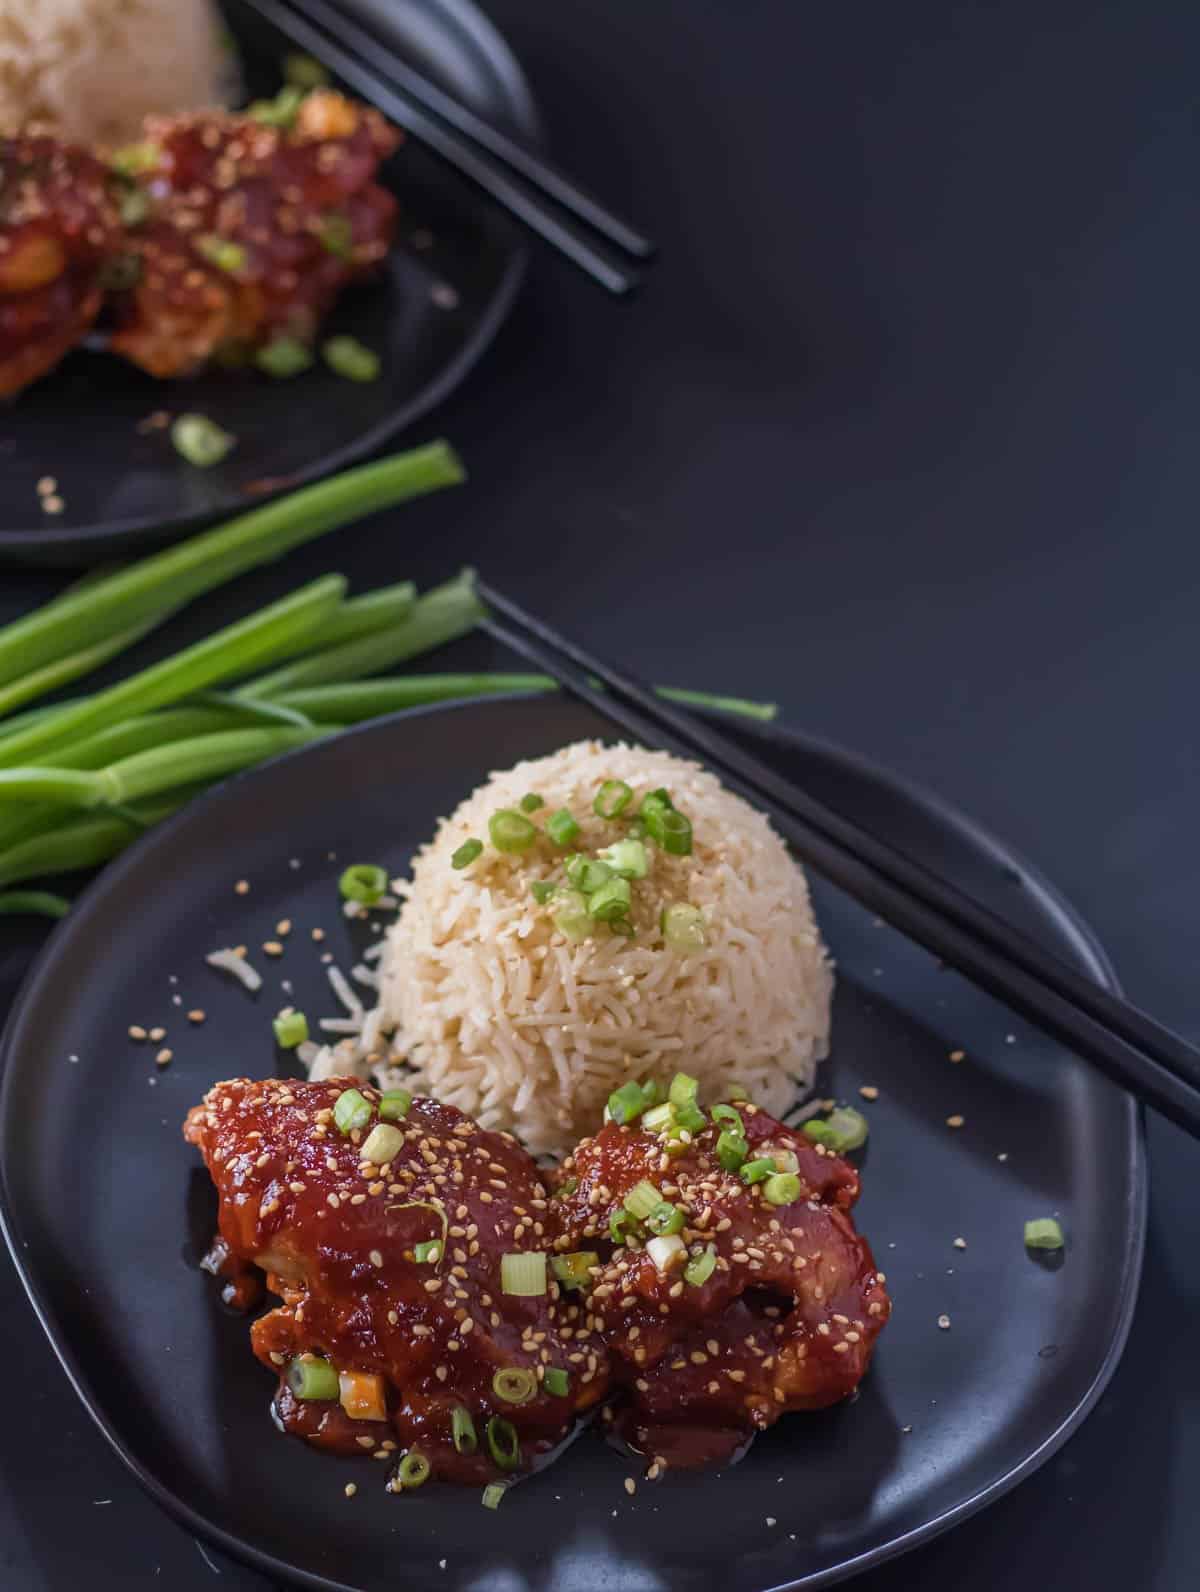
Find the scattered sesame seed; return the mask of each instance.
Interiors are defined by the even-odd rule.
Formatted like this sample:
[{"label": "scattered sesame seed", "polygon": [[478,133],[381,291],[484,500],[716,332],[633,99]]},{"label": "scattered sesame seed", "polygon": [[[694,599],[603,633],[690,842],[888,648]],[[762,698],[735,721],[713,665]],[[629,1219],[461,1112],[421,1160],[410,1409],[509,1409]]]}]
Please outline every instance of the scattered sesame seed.
[{"label": "scattered sesame seed", "polygon": [[234,887],[236,894],[244,896],[250,892],[250,885],[248,881],[244,879],[240,879],[236,883]]},{"label": "scattered sesame seed", "polygon": [[44,511],[51,514],[61,513],[65,507],[65,502],[60,496],[54,495],[42,496],[41,505]]},{"label": "scattered sesame seed", "polygon": [[273,957],[282,956],[284,948],[281,943],[275,940],[269,940],[262,943],[262,949],[264,953]]},{"label": "scattered sesame seed", "polygon": [[879,1095],[879,1091],[878,1087],[871,1085],[862,1085],[859,1090],[861,1096],[869,1101],[873,1101],[877,1099]]},{"label": "scattered sesame seed", "polygon": [[141,1042],[146,1040],[148,1036],[147,1030],[139,1025],[131,1025],[128,1030],[129,1037],[134,1040]]},{"label": "scattered sesame seed", "polygon": [[166,1036],[166,1030],[160,1025],[150,1029],[148,1037],[152,1041],[156,1043],[161,1042]]},{"label": "scattered sesame seed", "polygon": [[188,1020],[194,1024],[202,1024],[206,1019],[206,1012],[202,1009],[197,1008],[188,1011],[187,1016]]},{"label": "scattered sesame seed", "polygon": [[44,476],[37,481],[36,489],[39,496],[47,496],[55,493],[57,489],[57,482],[55,478],[51,476]]},{"label": "scattered sesame seed", "polygon": [[292,927],[291,920],[286,918],[279,921],[276,925],[276,934],[283,938],[290,934]]},{"label": "scattered sesame seed", "polygon": [[948,1314],[943,1314],[938,1317],[937,1322],[938,1327],[943,1330],[949,1330],[952,1322]]},{"label": "scattered sesame seed", "polygon": [[347,1498],[352,1498],[357,1493],[357,1484],[353,1482],[349,1482],[345,1484],[344,1493]]},{"label": "scattered sesame seed", "polygon": [[964,1251],[967,1246],[967,1241],[962,1237],[956,1237],[953,1241],[954,1247]]},{"label": "scattered sesame seed", "polygon": [[324,940],[325,936],[325,931],[319,927],[311,929],[311,937],[314,942],[320,942]]},{"label": "scattered sesame seed", "polygon": [[950,1051],[948,1060],[952,1063],[961,1063],[965,1058],[965,1052],[961,1049]]},{"label": "scattered sesame seed", "polygon": [[633,1477],[624,1477],[624,1488],[628,1495],[634,1495],[636,1491],[636,1483]]},{"label": "scattered sesame seed", "polygon": [[776,1517],[769,1516],[765,1517],[765,1522],[768,1527],[774,1527],[777,1523]]},{"label": "scattered sesame seed", "polygon": [[156,1065],[162,1067],[170,1063],[173,1058],[173,1053],[171,1049],[165,1047],[158,1051],[155,1057]]},{"label": "scattered sesame seed", "polygon": [[946,1118],[946,1125],[954,1130],[963,1127],[965,1119],[961,1114],[954,1114]]}]

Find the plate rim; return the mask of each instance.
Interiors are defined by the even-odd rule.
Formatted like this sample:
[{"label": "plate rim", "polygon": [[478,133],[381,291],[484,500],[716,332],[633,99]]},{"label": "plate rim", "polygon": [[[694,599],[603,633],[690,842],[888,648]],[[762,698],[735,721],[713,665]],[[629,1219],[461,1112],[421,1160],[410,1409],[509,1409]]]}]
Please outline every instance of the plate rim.
[{"label": "plate rim", "polygon": [[[1115,1329],[1090,1385],[1059,1424],[1024,1458],[969,1497],[903,1533],[827,1568],[763,1588],[761,1592],[813,1592],[874,1568],[936,1538],[995,1502],[1044,1465],[1082,1424],[1110,1382],[1126,1346],[1140,1290],[1148,1217],[1148,1173],[1144,1109],[1130,1093],[1118,1090],[1126,1131],[1128,1237],[1120,1260],[1122,1281]],[[58,1362],[91,1420],[138,1484],[177,1523],[236,1560],[290,1585],[316,1592],[361,1592],[361,1587],[291,1565],[230,1532],[165,1486],[128,1449],[90,1386],[23,1256],[25,1249],[4,1165],[0,1158],[0,1229],[26,1296]],[[1020,871],[1022,882],[1036,893],[1096,980],[1118,993],[1121,986],[1107,953],[1089,923],[1048,878],[979,822],[921,784],[833,740],[779,724],[738,724],[737,728],[770,745],[811,748],[822,757],[908,801],[985,854]],[[171,838],[195,815],[267,769],[311,756],[337,740],[390,730],[427,716],[478,708],[488,710],[538,699],[538,693],[514,692],[483,698],[459,698],[406,709],[345,729],[338,735],[300,747],[220,783],[139,839],[86,886],[71,917],[77,920],[139,862],[143,849]],[[71,919],[55,926],[21,983],[0,1035],[0,1124],[10,1110],[10,1062],[26,1009],[33,1005],[52,966],[52,954]],[[706,714],[715,724],[730,722],[718,714]]]},{"label": "plate rim", "polygon": [[[41,552],[48,566],[71,555],[102,551],[109,542],[117,543],[119,553],[127,543],[145,540],[144,552],[164,548],[230,515],[264,505],[373,456],[393,438],[430,414],[455,391],[489,350],[510,313],[531,265],[531,243],[515,221],[513,249],[486,311],[454,358],[410,402],[402,404],[352,441],[288,476],[285,485],[247,497],[244,504],[173,516],[167,522],[145,515],[111,519],[81,527],[31,526],[20,529],[0,529],[0,560],[10,557],[37,568]],[[537,148],[544,143],[544,132],[531,85],[519,59],[500,30],[472,0],[426,0],[444,15],[445,23],[471,38],[492,66],[510,101],[510,108],[525,137]]]}]

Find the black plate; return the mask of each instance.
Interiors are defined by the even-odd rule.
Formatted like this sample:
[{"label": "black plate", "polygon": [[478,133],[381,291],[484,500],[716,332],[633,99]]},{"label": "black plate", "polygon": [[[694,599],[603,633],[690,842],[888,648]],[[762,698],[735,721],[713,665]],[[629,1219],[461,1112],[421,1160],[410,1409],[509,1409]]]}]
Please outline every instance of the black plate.
[{"label": "black plate", "polygon": [[[178,1130],[185,1111],[216,1078],[273,1069],[269,1022],[290,979],[297,1002],[313,1013],[334,1008],[309,928],[322,923],[344,968],[352,958],[330,858],[384,860],[395,869],[485,771],[604,730],[587,710],[561,699],[507,699],[424,711],[369,726],[241,778],[191,807],[112,866],[56,933],[18,1001],[5,1036],[0,1118],[5,1220],[11,1249],[54,1347],[93,1416],[139,1480],[187,1526],[278,1577],[321,1588],[530,1586],[591,1592],[604,1587],[722,1588],[727,1592],[826,1584],[944,1530],[1037,1468],[1084,1417],[1112,1373],[1125,1339],[1141,1266],[1146,1186],[1139,1119],[1131,1099],[829,890],[817,904],[840,967],[834,1057],[820,1088],[854,1098],[861,1083],[878,1085],[859,1216],[894,1290],[895,1312],[857,1401],[821,1415],[786,1418],[733,1470],[623,1489],[624,1462],[592,1435],[489,1513],[474,1494],[431,1488],[413,1498],[386,1496],[382,1467],[324,1458],[276,1434],[268,1418],[269,1379],[248,1352],[245,1322],[224,1312],[195,1260],[214,1223],[213,1192]],[[746,732],[790,775],[929,861],[1101,979],[1112,979],[1102,955],[1067,907],[1007,851],[953,813],[842,752],[804,738]],[[270,978],[257,1001],[202,964],[205,951],[242,940],[255,948],[285,915],[296,924],[282,961],[255,956]],[[1024,1219],[1054,1212],[1070,1236],[1064,1264],[1048,1267],[1023,1250]],[[175,1061],[157,1077],[149,1050],[125,1037],[129,1022],[168,1024]],[[196,1004],[209,1017],[191,1030],[182,1012]]]},{"label": "black plate", "polygon": [[[291,381],[275,381],[257,372],[213,371],[187,381],[158,382],[108,354],[78,351],[4,410],[0,431],[0,554],[39,564],[91,562],[171,539],[278,491],[336,470],[380,448],[451,392],[487,348],[511,306],[528,260],[520,227],[477,189],[410,139],[384,173],[402,202],[401,229],[380,281],[348,291],[330,319],[328,329],[353,334],[381,353],[385,366],[378,382],[359,384],[339,379],[321,363]],[[536,142],[539,124],[525,80],[507,45],[469,0],[393,0],[382,23],[400,54],[496,124]],[[137,424],[158,410],[204,412],[238,437],[238,445],[218,468],[199,471],[177,455],[165,431],[139,432]],[[224,7],[245,61],[251,88],[273,93],[286,43],[232,0]],[[41,512],[35,486],[42,476],[55,477],[66,509],[54,517]]]}]

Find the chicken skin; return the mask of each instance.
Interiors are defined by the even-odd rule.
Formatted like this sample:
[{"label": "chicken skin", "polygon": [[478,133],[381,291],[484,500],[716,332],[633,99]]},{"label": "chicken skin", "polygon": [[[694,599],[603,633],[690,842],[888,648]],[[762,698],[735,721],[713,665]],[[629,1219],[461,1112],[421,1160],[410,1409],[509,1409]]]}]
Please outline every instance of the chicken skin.
[{"label": "chicken skin", "polygon": [[[858,1174],[849,1163],[747,1102],[725,1108],[688,1142],[610,1121],[561,1165],[553,1208],[559,1227],[556,1249],[593,1255],[585,1291],[586,1308],[613,1356],[613,1374],[629,1395],[614,1411],[618,1430],[632,1448],[680,1467],[725,1458],[786,1411],[818,1409],[848,1397],[862,1378],[891,1305],[867,1243],[856,1231],[849,1211],[860,1193]],[[643,1222],[636,1222],[624,1202],[639,1187],[645,1204],[655,1192],[663,1204]],[[745,1150],[740,1166],[723,1165],[719,1155],[740,1136]],[[677,1236],[655,1246],[654,1227]],[[753,1168],[760,1181],[746,1182],[742,1169]]]},{"label": "chicken skin", "polygon": [[[405,1463],[447,1480],[482,1484],[529,1467],[564,1440],[578,1415],[607,1392],[607,1357],[597,1336],[581,1323],[564,1332],[566,1305],[543,1263],[543,1291],[505,1292],[502,1257],[546,1251],[548,1198],[532,1159],[507,1135],[481,1130],[455,1109],[429,1099],[387,1096],[349,1079],[314,1082],[234,1080],[216,1085],[186,1119],[185,1137],[201,1150],[218,1191],[224,1269],[259,1266],[283,1305],[253,1322],[253,1350],[281,1379],[275,1410],[285,1429],[319,1447],[402,1462],[392,1487],[402,1486]],[[346,1098],[358,1109],[361,1124],[344,1130]]]},{"label": "chicken skin", "polygon": [[0,397],[11,396],[50,371],[92,328],[103,304],[105,260],[121,246],[122,230],[112,173],[90,153],[45,134],[32,133],[0,140]]},{"label": "chicken skin", "polygon": [[388,252],[398,212],[393,196],[374,180],[380,163],[399,145],[399,134],[375,111],[329,90],[316,90],[299,102],[291,126],[274,126],[249,116],[207,111],[183,116],[146,118],[145,141],[124,154],[125,167],[143,202],[144,219],[129,235],[137,265],[132,286],[114,301],[116,322],[111,349],[158,378],[191,373],[215,355],[255,350],[282,336],[309,344],[344,286],[374,269]]}]

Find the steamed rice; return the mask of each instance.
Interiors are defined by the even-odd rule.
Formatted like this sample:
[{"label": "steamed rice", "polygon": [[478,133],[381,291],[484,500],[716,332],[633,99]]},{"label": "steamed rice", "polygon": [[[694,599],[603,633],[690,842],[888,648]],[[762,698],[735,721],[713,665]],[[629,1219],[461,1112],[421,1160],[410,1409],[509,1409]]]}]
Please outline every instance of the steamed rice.
[{"label": "steamed rice", "polygon": [[139,139],[143,116],[151,112],[175,112],[227,102],[235,74],[227,51],[222,46],[219,19],[211,0],[0,0],[0,133],[12,134],[31,122],[50,125],[71,141],[119,144]]},{"label": "steamed rice", "polygon": [[[512,1131],[535,1153],[560,1151],[597,1124],[610,1092],[630,1077],[667,1079],[681,1067],[698,1078],[703,1098],[714,1098],[736,1080],[765,1108],[782,1115],[809,1086],[828,1045],[832,978],[803,874],[765,818],[696,765],[637,748],[586,742],[495,775],[464,801],[415,860],[411,882],[397,887],[405,900],[381,961],[381,1007],[377,1027],[394,1027],[393,1045],[417,1074],[406,1081],[465,1111],[483,1125]],[[621,826],[593,816],[592,799],[604,779],[624,779],[639,798],[662,785],[694,825],[694,854],[677,858],[653,848],[649,877],[633,884],[635,939],[621,938],[602,926],[581,944],[568,942],[528,891],[531,880],[562,876],[549,847],[513,856],[489,848],[464,872],[451,868],[450,857],[466,838],[487,836],[488,817],[534,791],[546,802],[538,817],[567,806],[582,828],[577,849],[591,853],[623,834]],[[659,926],[663,907],[683,901],[702,910],[708,943],[685,955],[665,945]]]}]

